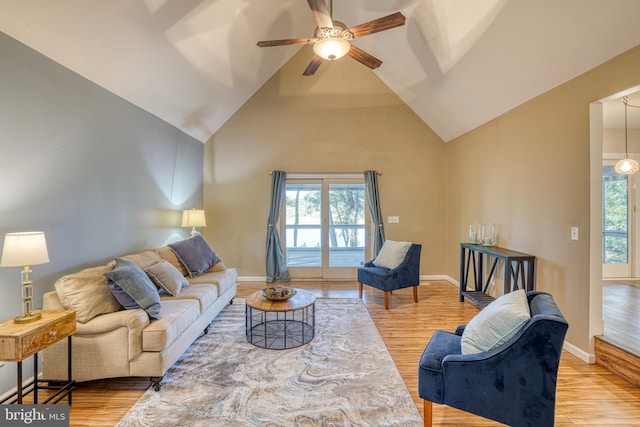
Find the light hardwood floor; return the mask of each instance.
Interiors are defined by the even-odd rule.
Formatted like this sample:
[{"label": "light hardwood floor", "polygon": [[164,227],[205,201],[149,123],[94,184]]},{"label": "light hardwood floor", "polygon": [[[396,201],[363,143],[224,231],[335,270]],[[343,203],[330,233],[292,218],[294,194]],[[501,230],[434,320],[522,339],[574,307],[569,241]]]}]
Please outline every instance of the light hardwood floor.
[{"label": "light hardwood floor", "polygon": [[[414,304],[411,289],[396,291],[391,298],[390,310],[384,310],[383,293],[365,286],[364,302],[401,374],[418,409],[422,412],[422,402],[417,395],[417,367],[419,359],[430,337],[436,329],[453,330],[457,325],[465,323],[478,312],[478,308],[469,302],[459,303],[457,287],[445,282],[423,282],[419,288],[419,303]],[[619,426],[640,424],[640,390],[600,367],[586,364],[565,350],[561,361],[557,389],[556,426]],[[119,379],[81,383],[74,393],[70,412],[71,426],[113,426],[123,416],[142,394],[150,383],[145,379]],[[501,425],[443,405],[434,405],[433,418],[434,426],[482,426]],[[293,282],[293,286],[314,292],[318,297],[337,298],[357,298],[357,282]],[[238,298],[243,298],[250,293],[265,287],[265,283],[247,282],[239,285]],[[209,333],[215,333],[214,327]]]},{"label": "light hardwood floor", "polygon": [[603,283],[603,301],[604,339],[608,342],[618,346],[640,357],[640,335],[638,332],[638,326],[640,323],[640,281],[634,280],[608,280]]}]

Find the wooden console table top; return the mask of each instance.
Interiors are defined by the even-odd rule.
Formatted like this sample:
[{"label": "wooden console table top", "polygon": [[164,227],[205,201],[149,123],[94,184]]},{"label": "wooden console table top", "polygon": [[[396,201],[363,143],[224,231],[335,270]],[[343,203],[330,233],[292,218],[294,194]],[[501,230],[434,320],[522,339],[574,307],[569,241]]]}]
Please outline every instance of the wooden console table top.
[{"label": "wooden console table top", "polygon": [[19,362],[49,346],[76,333],[76,312],[60,310],[35,310],[41,313],[42,318],[29,323],[15,324],[11,318],[0,323],[0,361]]}]

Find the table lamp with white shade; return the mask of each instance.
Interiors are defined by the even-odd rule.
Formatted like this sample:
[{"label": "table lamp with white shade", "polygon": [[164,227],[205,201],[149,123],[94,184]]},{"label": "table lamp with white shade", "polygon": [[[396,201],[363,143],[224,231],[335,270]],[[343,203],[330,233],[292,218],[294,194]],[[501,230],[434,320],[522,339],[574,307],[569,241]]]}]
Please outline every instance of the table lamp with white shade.
[{"label": "table lamp with white shade", "polygon": [[0,267],[22,267],[23,269],[21,276],[22,280],[23,314],[14,318],[14,323],[26,323],[34,321],[40,318],[41,314],[32,312],[33,298],[33,290],[30,275],[31,271],[30,266],[48,263],[49,259],[45,236],[44,232],[18,232],[5,234],[2,256],[0,263]]},{"label": "table lamp with white shade", "polygon": [[205,210],[200,210],[193,209],[189,210],[183,210],[182,222],[181,227],[192,227],[191,235],[193,236],[197,234],[196,227],[206,227]]}]

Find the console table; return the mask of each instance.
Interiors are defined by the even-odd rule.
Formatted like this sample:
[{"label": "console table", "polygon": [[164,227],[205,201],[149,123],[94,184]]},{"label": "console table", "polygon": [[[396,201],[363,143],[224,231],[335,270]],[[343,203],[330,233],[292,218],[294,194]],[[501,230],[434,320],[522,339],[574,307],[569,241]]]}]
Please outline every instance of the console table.
[{"label": "console table", "polygon": [[[59,310],[36,310],[41,314],[41,318],[29,323],[15,324],[12,319],[0,323],[0,361],[17,362],[17,391],[3,400],[0,404],[14,403],[23,404],[23,398],[26,394],[33,393],[33,403],[56,403],[68,396],[68,404],[72,405],[72,392],[75,388],[75,382],[72,378],[72,364],[71,337],[76,331],[76,312]],[[43,379],[38,379],[38,352],[65,338],[67,339],[68,353],[68,377],[66,381]],[[23,376],[22,361],[33,355],[34,372],[32,380],[27,384],[23,385]],[[57,390],[43,402],[38,402],[38,389]]]},{"label": "console table", "polygon": [[[465,297],[481,307],[485,306],[495,299],[486,293],[488,286],[496,272],[498,260],[503,260],[504,264],[503,283],[503,293],[507,293],[519,289],[530,291],[535,289],[535,256],[503,248],[493,246],[489,247],[478,244],[460,243],[460,302],[463,302]],[[489,273],[485,281],[484,266],[484,256],[493,259]],[[473,267],[473,290],[468,290],[469,274]]]}]

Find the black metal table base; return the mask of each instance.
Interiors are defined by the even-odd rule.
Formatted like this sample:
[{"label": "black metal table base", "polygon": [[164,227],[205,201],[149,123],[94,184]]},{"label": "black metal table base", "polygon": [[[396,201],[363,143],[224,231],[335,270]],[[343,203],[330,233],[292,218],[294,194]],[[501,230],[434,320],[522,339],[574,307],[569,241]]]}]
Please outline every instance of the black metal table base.
[{"label": "black metal table base", "polygon": [[[68,377],[65,381],[45,379],[38,379],[38,353],[33,354],[33,363],[34,367],[33,378],[29,383],[23,385],[23,370],[22,361],[17,362],[17,391],[10,395],[0,402],[0,404],[22,404],[24,396],[29,394],[33,394],[33,404],[57,403],[67,396],[69,405],[72,405],[72,392],[76,387],[76,383],[72,378],[72,336],[68,336],[67,341],[68,358],[67,363]],[[38,399],[38,390],[57,390],[41,402]]]},{"label": "black metal table base", "polygon": [[246,306],[246,337],[248,342],[258,347],[266,349],[279,350],[289,349],[301,346],[308,343],[314,338],[315,332],[315,304],[298,310],[280,311],[263,311],[252,307]]}]

